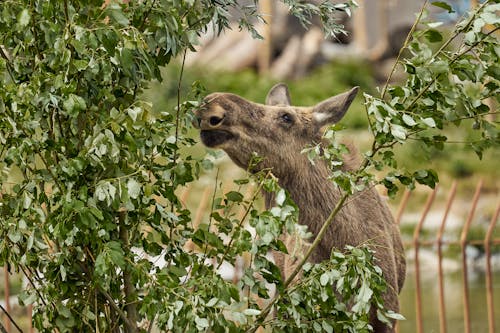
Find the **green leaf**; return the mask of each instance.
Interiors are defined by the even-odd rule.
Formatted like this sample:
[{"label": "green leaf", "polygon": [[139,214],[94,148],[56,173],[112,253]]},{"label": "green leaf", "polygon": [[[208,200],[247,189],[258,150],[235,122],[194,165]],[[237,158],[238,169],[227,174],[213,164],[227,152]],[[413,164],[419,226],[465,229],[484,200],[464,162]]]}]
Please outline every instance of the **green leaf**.
[{"label": "green leaf", "polygon": [[443,38],[442,34],[438,31],[434,29],[429,29],[424,32],[424,36],[429,42],[433,43],[437,42],[441,42],[443,39]]},{"label": "green leaf", "polygon": [[447,13],[453,13],[455,12],[451,6],[448,3],[440,1],[436,1],[431,3],[432,5],[446,10],[449,12]]},{"label": "green leaf", "polygon": [[438,61],[434,61],[428,65],[432,72],[433,72],[436,74],[440,74],[447,73],[449,70],[449,65],[447,61],[441,60],[436,60]]},{"label": "green leaf", "polygon": [[37,297],[35,292],[27,290],[21,290],[21,291],[18,297],[20,305],[26,306],[32,304],[33,304],[37,301]]},{"label": "green leaf", "polygon": [[67,99],[63,102],[63,106],[64,108],[70,116],[75,117],[80,113],[78,112],[85,110],[87,107],[85,100],[81,97],[77,95],[74,94],[70,94]]},{"label": "green leaf", "polygon": [[429,118],[424,118],[423,117],[422,122],[429,127],[434,128],[436,127],[436,124],[433,118],[427,117]]},{"label": "green leaf", "polygon": [[405,128],[399,125],[393,124],[390,125],[391,133],[394,137],[396,139],[399,141],[403,141],[406,140],[406,132]]},{"label": "green leaf", "polygon": [[406,95],[405,89],[399,86],[397,86],[389,89],[389,93],[390,92],[392,96],[397,97],[405,97]]},{"label": "green leaf", "polygon": [[21,27],[25,27],[28,26],[29,23],[31,18],[30,12],[25,8],[19,13],[18,18],[18,22]]},{"label": "green leaf", "polygon": [[322,328],[323,328],[325,332],[329,333],[333,333],[334,331],[332,326],[326,321],[322,321]]},{"label": "green leaf", "polygon": [[178,277],[182,277],[186,275],[187,273],[186,269],[183,267],[174,266],[170,266],[169,268],[169,272],[173,273],[174,275]]},{"label": "green leaf", "polygon": [[119,242],[115,241],[110,241],[104,245],[103,249],[96,258],[95,263],[95,271],[98,276],[103,277],[112,274],[116,267],[123,269],[125,266],[125,259],[123,251]]},{"label": "green leaf", "polygon": [[204,330],[210,326],[209,323],[209,321],[205,318],[195,317],[195,322],[198,330]]},{"label": "green leaf", "polygon": [[123,269],[125,266],[125,260],[123,251],[119,242],[115,241],[110,241],[107,245],[109,249],[109,253],[111,261],[116,265],[121,268]]},{"label": "green leaf", "polygon": [[391,310],[390,309],[386,315],[389,318],[396,320],[406,320],[406,318],[402,315]]},{"label": "green leaf", "polygon": [[128,18],[124,15],[122,9],[120,5],[116,3],[112,3],[108,5],[106,9],[106,13],[111,17],[111,19],[117,23],[122,26],[128,26],[129,22]]},{"label": "green leaf", "polygon": [[127,109],[127,112],[129,116],[133,121],[134,122],[136,122],[139,115],[140,115],[143,113],[143,109],[139,107],[132,107]]},{"label": "green leaf", "polygon": [[322,286],[324,286],[328,284],[330,280],[329,274],[327,272],[323,273],[320,277],[320,282]]},{"label": "green leaf", "polygon": [[373,293],[372,289],[368,286],[368,283],[363,283],[359,291],[359,292],[358,296],[360,301],[364,303],[368,303],[370,300],[373,294]]},{"label": "green leaf", "polygon": [[19,230],[17,229],[13,229],[13,228],[9,230],[7,235],[11,242],[16,243],[18,243],[22,238],[22,236]]},{"label": "green leaf", "polygon": [[63,281],[66,281],[66,275],[67,277],[66,270],[66,269],[64,265],[60,265],[59,268],[60,273],[61,277],[62,282]]},{"label": "green leaf", "polygon": [[127,189],[129,196],[133,199],[137,199],[139,196],[141,192],[141,184],[136,181],[136,180],[132,178],[128,180],[127,185]]},{"label": "green leaf", "polygon": [[249,316],[255,316],[260,315],[261,311],[257,309],[253,309],[249,308],[250,309],[246,309],[242,312],[246,315]]},{"label": "green leaf", "polygon": [[432,169],[428,169],[426,170],[420,170],[416,171],[413,175],[418,183],[426,185],[432,188],[434,188],[437,182],[439,181],[437,173],[433,170]]},{"label": "green leaf", "polygon": [[206,303],[207,308],[208,307],[212,307],[216,305],[218,303],[219,299],[215,297],[214,297],[210,299],[209,302]]},{"label": "green leaf", "polygon": [[240,192],[233,191],[229,191],[231,192],[226,193],[226,199],[232,202],[242,202],[244,197],[243,196]]},{"label": "green leaf", "polygon": [[413,64],[409,63],[405,63],[405,71],[409,74],[415,74],[416,72],[416,68]]},{"label": "green leaf", "polygon": [[402,119],[406,125],[410,126],[412,127],[416,125],[417,123],[410,115],[406,114],[405,113],[402,117]]},{"label": "green leaf", "polygon": [[286,194],[285,190],[281,189],[280,189],[276,195],[276,199],[275,200],[277,205],[282,206],[284,203],[286,199]]}]

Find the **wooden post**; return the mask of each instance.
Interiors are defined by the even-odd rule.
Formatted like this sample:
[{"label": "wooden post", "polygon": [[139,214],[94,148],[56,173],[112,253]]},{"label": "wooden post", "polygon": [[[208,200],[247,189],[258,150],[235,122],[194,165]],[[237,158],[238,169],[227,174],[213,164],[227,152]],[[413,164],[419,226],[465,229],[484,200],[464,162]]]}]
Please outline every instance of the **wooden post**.
[{"label": "wooden post", "polygon": [[366,22],[366,13],[365,0],[358,0],[359,7],[354,11],[353,16],[353,33],[354,43],[357,49],[358,49],[362,52],[366,52],[368,49],[367,25]]},{"label": "wooden post", "polygon": [[385,0],[383,1],[379,1],[377,5],[376,19],[378,31],[378,35],[374,46],[370,48],[369,57],[370,60],[375,61],[381,59],[389,46],[389,14],[388,16],[389,8],[389,0]]},{"label": "wooden post", "polygon": [[260,74],[266,73],[269,71],[271,63],[272,51],[272,27],[274,8],[273,1],[269,0],[259,0],[259,12],[263,17],[266,23],[263,26],[263,30],[264,31],[260,32],[264,40],[259,43],[258,56],[257,62],[258,66],[258,70]]}]

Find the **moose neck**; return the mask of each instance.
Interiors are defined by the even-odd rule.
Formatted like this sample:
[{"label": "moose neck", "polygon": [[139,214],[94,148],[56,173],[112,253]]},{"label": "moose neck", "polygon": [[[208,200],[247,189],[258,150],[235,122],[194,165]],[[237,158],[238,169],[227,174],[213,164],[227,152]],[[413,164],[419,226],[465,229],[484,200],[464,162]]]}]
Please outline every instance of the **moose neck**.
[{"label": "moose neck", "polygon": [[308,226],[313,233],[317,231],[315,227],[319,225],[324,221],[331,211],[340,197],[340,192],[328,178],[330,172],[325,164],[318,160],[313,166],[306,158],[304,162],[294,170],[290,170],[280,177],[280,185],[288,191],[292,199],[299,208],[299,223]]}]

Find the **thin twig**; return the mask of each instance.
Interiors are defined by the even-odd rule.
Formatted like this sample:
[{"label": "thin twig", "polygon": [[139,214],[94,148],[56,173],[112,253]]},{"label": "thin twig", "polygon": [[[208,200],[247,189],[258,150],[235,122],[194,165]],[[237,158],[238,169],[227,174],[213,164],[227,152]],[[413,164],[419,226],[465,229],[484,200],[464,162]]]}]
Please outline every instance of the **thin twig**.
[{"label": "thin twig", "polygon": [[[135,286],[132,281],[132,273],[129,266],[127,264],[122,272],[125,298],[127,315],[127,318],[132,326],[127,325],[127,332],[131,333],[137,331],[136,324],[138,320],[138,316],[136,303],[133,300],[135,296],[136,292]],[[130,236],[126,225],[126,221],[127,211],[119,211],[119,233],[120,239],[124,248],[127,253],[130,253]]]},{"label": "thin twig", "polygon": [[[7,312],[5,308],[0,304],[0,308],[8,318],[9,319],[11,323],[13,323],[15,327],[16,327],[18,331],[22,333],[23,332],[12,316]],[[3,332],[7,333],[7,331],[4,326],[0,324],[0,328],[2,331]]]},{"label": "thin twig", "polygon": [[[215,179],[215,183],[213,192],[212,197],[212,202],[209,217],[208,227],[207,229],[209,233],[212,225],[212,223],[213,219],[212,214],[214,210],[214,206],[215,198],[216,195],[220,169],[218,167],[217,170]],[[207,260],[208,247],[209,246],[205,245],[202,262],[205,262],[206,258]]]},{"label": "thin twig", "polygon": [[17,83],[13,74],[12,67],[11,62],[10,64],[10,59],[3,49],[3,45],[0,45],[0,55],[6,60],[6,64],[7,70],[11,79],[14,83]]},{"label": "thin twig", "polygon": [[[298,274],[313,252],[319,244],[339,211],[343,207],[344,203],[349,196],[349,193],[344,193],[324,223],[313,242],[304,256],[299,263],[288,277],[284,284],[283,289],[287,288]],[[280,293],[276,293],[272,300],[270,302],[257,318],[255,322],[258,323],[265,319],[267,317],[275,303],[277,302],[282,295]],[[251,333],[255,332],[258,328],[258,326],[255,326],[248,331]]]},{"label": "thin twig", "polygon": [[[500,30],[500,27],[496,27],[496,28],[487,33],[483,38],[477,41],[471,45],[463,51],[457,54],[450,60],[449,65],[451,65],[455,62],[461,57],[472,50],[481,43],[488,37],[492,34],[499,30]],[[417,102],[429,89],[440,76],[444,74],[445,73],[440,73],[429,82],[418,94],[415,98],[405,110],[410,110]]]},{"label": "thin twig", "polygon": [[[35,291],[38,294],[39,298],[45,307],[46,306],[48,305],[46,301],[44,299],[42,295],[38,289],[37,289],[35,284],[31,278],[31,277],[25,270],[25,268],[29,270],[29,267],[27,267],[19,266],[21,270],[22,270],[24,275],[28,280]],[[51,303],[54,308],[55,310],[55,304],[53,303]]]},{"label": "thin twig", "polygon": [[409,42],[410,41],[415,30],[423,15],[425,8],[428,4],[428,0],[426,0],[423,5],[419,13],[417,18],[411,28],[407,36],[403,45],[400,49],[396,59],[390,73],[382,90],[381,97],[381,99],[384,99],[385,95],[391,79],[395,71],[403,52],[407,47]]},{"label": "thin twig", "polygon": [[[177,109],[175,123],[175,148],[173,154],[172,159],[174,166],[177,164],[178,153],[179,147],[178,148],[179,131],[180,123],[181,101],[181,86],[183,78],[184,69],[187,50],[184,50],[183,58],[179,77],[177,89]],[[172,172],[171,177],[172,185],[175,180],[175,172]],[[171,206],[171,212],[175,211],[174,210],[174,205]],[[173,230],[171,227],[171,234]]]},{"label": "thin twig", "polygon": [[126,314],[117,306],[114,300],[109,293],[108,293],[100,287],[99,288],[99,293],[105,297],[108,302],[108,303],[113,309],[117,313],[127,326],[129,330],[134,332],[138,332],[137,326],[128,319]]},{"label": "thin twig", "polygon": [[[264,182],[271,174],[271,170],[268,170],[267,173],[262,181],[260,182],[258,187],[250,201],[246,210],[244,214],[240,220],[238,225],[237,228],[241,228],[249,213],[262,188],[264,184]],[[223,255],[221,260],[218,265],[216,269],[217,270],[220,268],[231,247],[234,237],[232,237],[229,242]]]},{"label": "thin twig", "polygon": [[147,11],[144,15],[141,24],[138,29],[140,32],[143,29],[149,15],[154,7],[156,0],[154,0],[151,4],[150,8]]},{"label": "thin twig", "polygon": [[64,0],[63,3],[65,19],[67,24],[69,25],[70,23],[68,8],[68,4],[67,0]]}]

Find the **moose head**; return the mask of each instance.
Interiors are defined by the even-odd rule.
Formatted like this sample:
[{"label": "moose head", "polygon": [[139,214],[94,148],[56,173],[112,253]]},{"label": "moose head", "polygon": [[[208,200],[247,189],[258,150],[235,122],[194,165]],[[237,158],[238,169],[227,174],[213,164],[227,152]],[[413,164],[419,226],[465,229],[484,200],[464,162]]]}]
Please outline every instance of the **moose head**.
[{"label": "moose head", "polygon": [[336,123],[343,117],[358,91],[358,87],[353,88],[349,91],[329,98],[311,107],[302,107],[292,106],[288,89],[285,84],[280,83],[274,86],[268,93],[265,105],[252,102],[234,94],[228,93],[212,93],[205,98],[203,107],[196,112],[195,127],[199,128],[202,141],[207,147],[223,149],[237,165],[246,169],[255,153],[265,159],[257,168],[272,168],[276,176],[281,177],[290,172],[292,166],[304,161],[304,156],[300,153],[307,145],[320,142],[325,126]]}]

